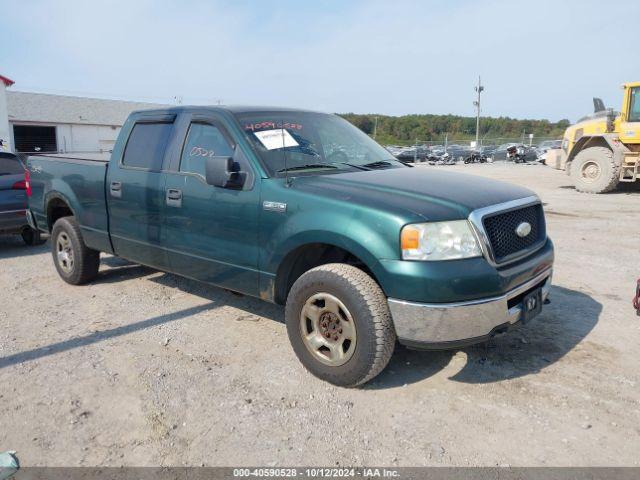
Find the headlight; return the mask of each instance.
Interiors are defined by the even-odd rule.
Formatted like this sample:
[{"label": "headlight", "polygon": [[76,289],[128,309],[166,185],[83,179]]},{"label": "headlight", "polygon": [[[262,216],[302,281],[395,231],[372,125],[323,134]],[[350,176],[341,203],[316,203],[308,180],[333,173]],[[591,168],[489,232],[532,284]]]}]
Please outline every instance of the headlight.
[{"label": "headlight", "polygon": [[401,247],[403,260],[424,260],[429,261],[458,259],[482,256],[481,249],[468,221],[464,220],[457,221],[437,222],[406,225],[401,232]]}]

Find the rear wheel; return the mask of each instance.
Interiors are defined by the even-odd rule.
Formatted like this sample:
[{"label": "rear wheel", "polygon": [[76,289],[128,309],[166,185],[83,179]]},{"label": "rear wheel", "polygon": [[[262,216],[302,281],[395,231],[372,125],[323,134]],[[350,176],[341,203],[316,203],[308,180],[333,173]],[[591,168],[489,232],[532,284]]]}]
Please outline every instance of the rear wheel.
[{"label": "rear wheel", "polygon": [[285,314],[288,335],[294,350],[302,364],[315,376],[338,386],[353,387],[365,383],[380,373],[388,363],[394,350],[396,337],[385,295],[375,281],[362,270],[348,264],[328,264],[311,269],[300,277],[293,285],[287,299]]},{"label": "rear wheel", "polygon": [[63,217],[56,221],[53,228],[51,238],[52,252],[54,263],[59,274],[63,280],[70,284],[77,285],[83,284],[88,282],[97,276],[100,261],[99,252],[95,250],[88,248],[84,243],[80,229],[74,217]]},{"label": "rear wheel", "polygon": [[606,147],[597,146],[586,148],[579,152],[575,157],[571,163],[570,170],[570,174],[577,190],[586,193],[605,193],[614,190],[617,186],[619,182],[619,166],[615,164],[612,150]]}]

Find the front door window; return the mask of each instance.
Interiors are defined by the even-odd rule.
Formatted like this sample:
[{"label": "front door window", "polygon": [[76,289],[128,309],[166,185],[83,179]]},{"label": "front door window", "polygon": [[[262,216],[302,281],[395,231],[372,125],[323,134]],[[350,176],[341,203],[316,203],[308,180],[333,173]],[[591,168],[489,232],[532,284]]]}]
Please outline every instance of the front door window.
[{"label": "front door window", "polygon": [[201,123],[192,123],[189,129],[181,157],[180,170],[182,172],[194,173],[206,178],[205,169],[205,163],[208,157],[231,157],[233,154],[233,149],[230,143],[217,126],[211,124]]}]

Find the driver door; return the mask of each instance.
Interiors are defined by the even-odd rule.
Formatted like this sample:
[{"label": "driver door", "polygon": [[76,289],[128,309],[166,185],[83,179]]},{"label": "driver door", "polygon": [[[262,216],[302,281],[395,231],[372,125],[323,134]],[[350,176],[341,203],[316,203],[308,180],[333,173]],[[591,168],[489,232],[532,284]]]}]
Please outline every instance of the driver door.
[{"label": "driver door", "polygon": [[255,296],[258,291],[258,245],[259,183],[255,181],[251,165],[240,165],[241,169],[249,173],[242,189],[237,190],[213,186],[206,183],[205,160],[210,157],[218,158],[222,161],[233,156],[236,142],[225,128],[223,122],[214,116],[183,114],[179,127],[183,133],[184,143],[178,157],[173,159],[171,169],[166,174],[165,196],[166,214],[165,243],[167,247],[172,271],[184,276]]}]

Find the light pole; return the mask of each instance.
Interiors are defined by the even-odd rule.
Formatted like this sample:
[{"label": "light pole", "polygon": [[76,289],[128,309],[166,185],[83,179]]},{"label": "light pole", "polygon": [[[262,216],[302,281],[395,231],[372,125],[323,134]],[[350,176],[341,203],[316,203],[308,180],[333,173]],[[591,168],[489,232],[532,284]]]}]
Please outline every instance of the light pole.
[{"label": "light pole", "polygon": [[478,81],[478,85],[474,88],[477,93],[477,100],[473,102],[477,109],[476,124],[476,146],[477,150],[480,147],[479,144],[480,117],[481,105],[481,93],[485,88],[481,85],[481,79],[479,75]]}]

